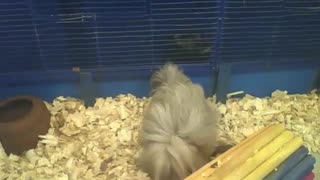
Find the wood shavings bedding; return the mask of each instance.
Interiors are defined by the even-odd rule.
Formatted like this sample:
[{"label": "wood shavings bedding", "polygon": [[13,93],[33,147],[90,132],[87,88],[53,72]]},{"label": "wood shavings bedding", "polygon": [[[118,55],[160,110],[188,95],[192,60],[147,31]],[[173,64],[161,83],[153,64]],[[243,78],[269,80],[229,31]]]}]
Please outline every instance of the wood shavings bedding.
[{"label": "wood shavings bedding", "polygon": [[[36,149],[27,151],[22,157],[12,155],[6,156],[0,145],[0,180],[22,179],[53,180],[97,179],[146,180],[150,178],[135,166],[135,159],[140,151],[139,132],[143,110],[148,101],[147,98],[137,98],[132,95],[120,95],[115,98],[98,98],[93,107],[85,108],[83,102],[77,99],[71,98],[57,97],[52,104],[45,103],[52,114],[51,127],[47,135],[40,136],[41,140]],[[258,129],[274,123],[282,123],[294,132],[304,137],[305,143],[312,151],[319,152],[320,114],[319,95],[314,91],[309,94],[295,95],[290,95],[285,91],[275,91],[270,98],[257,98],[247,95],[241,99],[231,99],[232,95],[237,95],[242,92],[231,94],[226,104],[218,104],[217,106],[223,117],[219,123],[222,136],[230,137],[237,142],[239,142]],[[208,98],[208,102],[215,104],[215,98]]]},{"label": "wood shavings bedding", "polygon": [[257,98],[246,94],[242,99],[238,98],[228,99],[226,104],[218,104],[219,111],[223,114],[223,118],[219,124],[220,128],[224,130],[231,138],[237,142],[239,142],[254,132],[261,128],[272,124],[279,123],[283,124],[288,129],[292,131],[296,134],[304,138],[305,145],[313,152],[319,153],[320,146],[320,139],[318,136],[320,133],[320,102],[319,95],[314,90],[309,94],[295,94],[289,95],[287,91],[276,91],[272,93],[271,97],[263,98]]}]

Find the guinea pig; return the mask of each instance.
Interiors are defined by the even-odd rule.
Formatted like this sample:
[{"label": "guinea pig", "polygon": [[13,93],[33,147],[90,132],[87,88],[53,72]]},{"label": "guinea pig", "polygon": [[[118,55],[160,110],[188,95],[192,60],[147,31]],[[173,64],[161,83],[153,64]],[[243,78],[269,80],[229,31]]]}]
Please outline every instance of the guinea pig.
[{"label": "guinea pig", "polygon": [[183,179],[210,161],[211,156],[215,150],[217,143],[217,122],[221,116],[216,109],[211,107],[205,99],[203,88],[199,85],[194,83],[174,64],[168,63],[158,71],[154,73],[151,79],[151,99],[144,112],[141,134],[142,142],[142,152],[138,158],[138,166],[151,176],[150,177],[155,180],[178,180]]}]

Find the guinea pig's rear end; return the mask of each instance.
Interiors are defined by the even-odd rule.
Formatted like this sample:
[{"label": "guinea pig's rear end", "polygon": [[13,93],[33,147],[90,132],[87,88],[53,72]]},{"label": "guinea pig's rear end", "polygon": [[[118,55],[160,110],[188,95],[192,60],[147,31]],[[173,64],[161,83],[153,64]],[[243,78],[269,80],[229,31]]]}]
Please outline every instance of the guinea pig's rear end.
[{"label": "guinea pig's rear end", "polygon": [[138,159],[138,165],[155,180],[176,180],[183,179],[195,171],[208,162],[216,147],[217,129],[216,123],[219,118],[219,114],[207,104],[202,87],[193,83],[180,71],[176,65],[171,64],[167,64],[151,78],[151,82],[157,81],[157,85],[153,90],[153,96],[148,106],[145,111],[142,128],[142,136],[143,150]]}]

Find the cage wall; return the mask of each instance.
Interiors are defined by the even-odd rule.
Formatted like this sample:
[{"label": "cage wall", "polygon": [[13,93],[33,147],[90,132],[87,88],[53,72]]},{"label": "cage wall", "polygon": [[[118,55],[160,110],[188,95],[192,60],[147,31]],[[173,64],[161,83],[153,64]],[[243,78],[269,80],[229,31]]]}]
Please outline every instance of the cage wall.
[{"label": "cage wall", "polygon": [[167,61],[172,61],[181,65],[187,74],[195,81],[203,85],[207,96],[217,93],[222,100],[228,92],[242,90],[257,96],[266,96],[276,89],[287,90],[291,93],[304,93],[318,86],[319,73],[320,18],[318,1],[277,0],[205,0],[201,1],[189,0],[180,1],[158,0],[93,1],[75,0],[66,2],[58,0],[7,0],[0,3],[0,53],[2,57],[2,64],[0,68],[1,98],[15,95],[26,94],[36,95],[48,100],[60,95],[78,97],[89,100],[99,96],[114,96],[121,93],[130,93],[140,96],[148,96],[150,75],[160,65]]}]

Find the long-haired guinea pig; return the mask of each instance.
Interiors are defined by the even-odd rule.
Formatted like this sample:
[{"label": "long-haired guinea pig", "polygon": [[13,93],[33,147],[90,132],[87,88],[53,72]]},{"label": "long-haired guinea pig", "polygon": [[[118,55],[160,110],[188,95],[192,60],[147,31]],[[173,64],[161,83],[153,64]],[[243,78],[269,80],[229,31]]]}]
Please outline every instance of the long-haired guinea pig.
[{"label": "long-haired guinea pig", "polygon": [[202,88],[199,84],[194,84],[176,65],[169,63],[153,74],[151,81],[151,99],[145,110],[144,115],[141,134],[143,148],[138,160],[138,166],[148,173],[153,180],[179,180],[186,177],[208,162],[210,157],[216,148],[217,138],[217,122],[220,116],[216,110],[208,105]]}]

